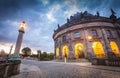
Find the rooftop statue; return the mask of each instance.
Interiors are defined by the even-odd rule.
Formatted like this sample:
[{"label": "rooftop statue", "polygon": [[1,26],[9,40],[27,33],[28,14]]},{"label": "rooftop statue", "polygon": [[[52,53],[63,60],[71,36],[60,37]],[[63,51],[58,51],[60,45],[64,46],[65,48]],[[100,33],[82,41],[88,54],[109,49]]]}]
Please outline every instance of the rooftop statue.
[{"label": "rooftop statue", "polygon": [[58,28],[60,28],[60,25],[58,23]]},{"label": "rooftop statue", "polygon": [[[72,16],[70,16],[69,22],[79,21],[80,20],[90,19],[95,16],[91,14],[86,11],[85,10],[82,14],[82,12],[78,12]],[[68,20],[67,18],[67,22],[68,24]]]},{"label": "rooftop statue", "polygon": [[96,14],[98,18],[100,15],[98,11],[97,12]]},{"label": "rooftop statue", "polygon": [[114,10],[112,9],[111,8],[111,12],[113,15],[116,14]]},{"label": "rooftop statue", "polygon": [[112,9],[111,8],[111,13],[112,13],[110,17],[110,19],[111,19],[115,22],[117,18],[115,15],[116,14],[114,10]]}]

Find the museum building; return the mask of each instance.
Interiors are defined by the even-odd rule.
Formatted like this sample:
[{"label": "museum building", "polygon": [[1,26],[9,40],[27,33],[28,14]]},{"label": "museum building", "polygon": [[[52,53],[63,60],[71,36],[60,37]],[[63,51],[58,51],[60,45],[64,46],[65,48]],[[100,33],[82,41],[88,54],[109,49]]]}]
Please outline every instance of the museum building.
[{"label": "museum building", "polygon": [[99,16],[101,15],[97,11],[95,15],[91,14],[86,11],[82,13],[83,12],[78,12],[72,16],[71,15],[69,19],[67,19],[67,23],[66,23],[63,25],[62,26],[58,25],[58,28],[55,30],[54,31],[53,37],[54,41],[55,57],[57,59],[64,59],[65,57],[68,59],[79,59],[84,58],[88,59],[94,57],[102,59],[103,58],[105,58],[112,57],[108,55],[111,54],[115,57],[120,57],[120,18],[118,18],[115,16],[115,12],[111,9],[111,15],[108,17]]}]

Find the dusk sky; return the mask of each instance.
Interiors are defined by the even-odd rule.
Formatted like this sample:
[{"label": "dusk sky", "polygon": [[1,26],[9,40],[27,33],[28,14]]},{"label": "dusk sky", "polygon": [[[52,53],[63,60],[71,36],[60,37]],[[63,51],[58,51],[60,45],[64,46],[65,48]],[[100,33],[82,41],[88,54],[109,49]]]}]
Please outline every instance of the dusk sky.
[{"label": "dusk sky", "polygon": [[[77,12],[82,12],[87,11],[90,13],[95,15],[97,10],[98,12],[99,10],[100,15],[109,17],[111,13],[110,11],[111,7],[116,13],[116,17],[120,17],[120,0],[0,0],[0,50],[3,49],[8,52],[9,52],[10,47],[13,43],[14,47],[12,48],[15,48],[15,44],[17,39],[18,34],[19,26],[22,21],[25,21],[27,24],[27,28],[26,26],[25,33],[23,39],[22,47],[20,48],[26,47],[30,47],[34,53],[38,50],[40,50],[50,52],[54,52],[54,42],[52,38],[54,31],[54,29],[57,29],[57,25],[60,24],[60,26],[64,24],[67,20],[66,19]],[[14,52],[14,49],[13,50]]]}]

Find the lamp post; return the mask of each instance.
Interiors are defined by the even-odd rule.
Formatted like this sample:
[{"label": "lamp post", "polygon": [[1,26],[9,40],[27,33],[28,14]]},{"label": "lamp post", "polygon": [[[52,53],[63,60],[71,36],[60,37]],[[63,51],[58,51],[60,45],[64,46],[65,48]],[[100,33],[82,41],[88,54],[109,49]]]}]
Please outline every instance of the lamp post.
[{"label": "lamp post", "polygon": [[11,56],[11,52],[12,52],[13,45],[10,46],[9,58]]},{"label": "lamp post", "polygon": [[20,25],[19,33],[16,44],[15,50],[13,56],[11,56],[9,60],[13,60],[12,61],[16,60],[20,60],[19,52],[21,47],[23,37],[25,26],[26,28],[26,24],[24,20]]}]

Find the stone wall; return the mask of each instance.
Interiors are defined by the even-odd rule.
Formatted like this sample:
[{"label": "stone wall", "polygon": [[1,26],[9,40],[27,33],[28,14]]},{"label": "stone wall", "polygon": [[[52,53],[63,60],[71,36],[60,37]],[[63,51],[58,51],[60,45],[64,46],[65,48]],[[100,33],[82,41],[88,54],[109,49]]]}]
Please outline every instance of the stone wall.
[{"label": "stone wall", "polygon": [[8,78],[13,75],[19,74],[20,70],[20,65],[21,61],[11,61],[7,62],[4,62],[0,63],[0,78]]}]

